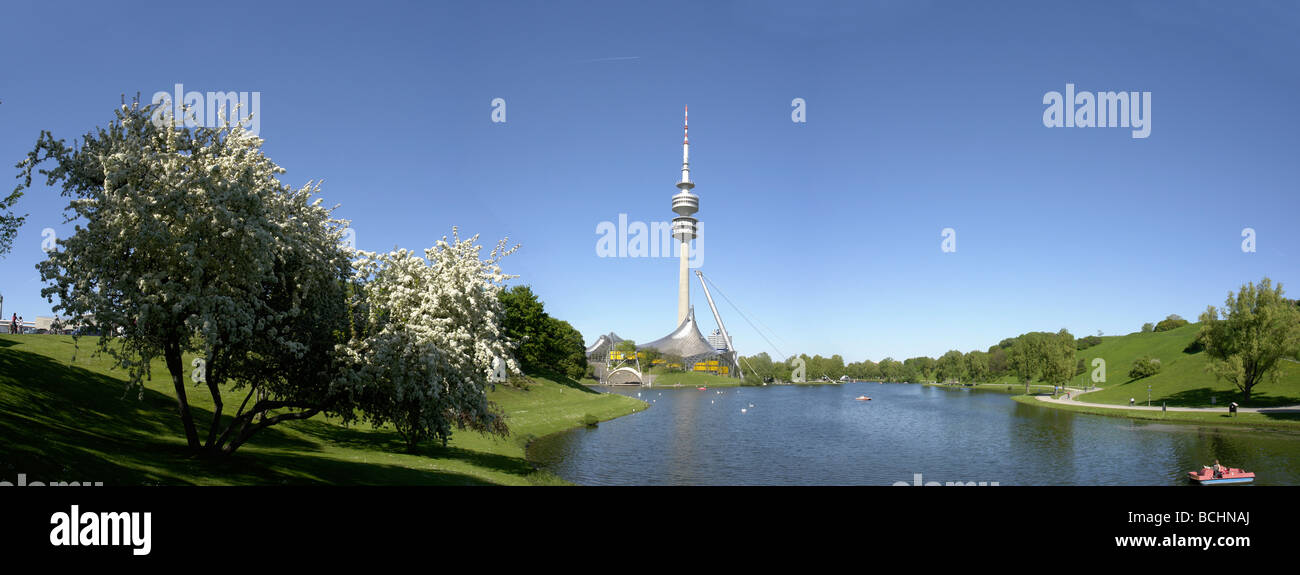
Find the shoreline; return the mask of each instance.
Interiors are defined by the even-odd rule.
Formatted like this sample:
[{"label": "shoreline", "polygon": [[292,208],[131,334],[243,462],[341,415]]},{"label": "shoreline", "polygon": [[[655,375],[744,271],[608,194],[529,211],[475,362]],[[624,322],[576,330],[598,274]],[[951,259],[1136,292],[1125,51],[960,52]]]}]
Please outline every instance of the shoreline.
[{"label": "shoreline", "polygon": [[1225,409],[1173,408],[1163,411],[1157,407],[1078,403],[1071,400],[1055,399],[1042,395],[1026,395],[1022,393],[1010,398],[1018,403],[1050,409],[1055,409],[1079,413],[1157,422],[1223,427],[1269,431],[1300,431],[1300,409],[1290,408],[1255,408],[1270,410],[1265,412],[1251,411],[1239,411],[1235,416],[1229,415]]},{"label": "shoreline", "polygon": [[[534,473],[541,473],[553,478],[563,486],[582,486],[547,469],[531,456],[531,449],[536,442],[549,437],[587,427],[596,427],[581,421],[577,421],[573,425],[560,429],[553,430],[539,435],[534,435],[522,443],[522,456],[525,462],[534,469]],[[617,394],[597,389],[604,387],[649,387],[647,386],[622,386],[589,384],[582,380],[581,384],[588,388],[598,388],[590,390],[595,393],[617,395],[634,401],[641,405],[632,404],[627,411],[616,413],[608,417],[603,418],[597,417],[597,425],[603,423],[645,411],[652,407],[651,403],[638,398]],[[532,486],[536,486],[535,482]]]},{"label": "shoreline", "polygon": [[[919,385],[947,389],[974,389],[1006,393],[1019,394],[1023,395],[1024,389],[1024,384],[986,383],[982,383],[969,385],[961,384],[923,383]],[[1031,384],[1030,388],[1036,388],[1053,389],[1053,386],[1042,384]]]},{"label": "shoreline", "polygon": [[[926,386],[951,389],[973,389],[1013,394],[1011,399],[1022,404],[1079,413],[1146,421],[1268,431],[1300,431],[1300,405],[1275,407],[1241,408],[1235,416],[1229,414],[1226,407],[1218,408],[1208,408],[1173,406],[1163,410],[1158,406],[1089,403],[1078,401],[1078,396],[1105,388],[1096,388],[1086,391],[1075,388],[1063,388],[1071,394],[1071,400],[1053,396],[1049,393],[1035,393],[1025,394],[1023,385],[1011,384],[1010,389],[1003,383],[964,385],[951,385],[925,382]],[[1049,385],[1031,384],[1030,388],[1055,389]]]}]

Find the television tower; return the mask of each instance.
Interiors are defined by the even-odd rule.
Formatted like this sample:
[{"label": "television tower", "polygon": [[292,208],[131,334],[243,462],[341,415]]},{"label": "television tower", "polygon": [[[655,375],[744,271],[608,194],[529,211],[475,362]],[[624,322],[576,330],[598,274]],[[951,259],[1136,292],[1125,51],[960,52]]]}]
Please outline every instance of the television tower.
[{"label": "television tower", "polygon": [[672,230],[674,238],[680,242],[679,261],[679,286],[677,324],[681,325],[690,316],[690,288],[689,277],[690,241],[697,237],[697,219],[692,216],[699,210],[699,197],[691,192],[695,184],[690,180],[689,161],[689,120],[687,107],[685,111],[682,172],[681,181],[675,185],[680,191],[672,197],[672,210],[678,215],[673,220]]}]

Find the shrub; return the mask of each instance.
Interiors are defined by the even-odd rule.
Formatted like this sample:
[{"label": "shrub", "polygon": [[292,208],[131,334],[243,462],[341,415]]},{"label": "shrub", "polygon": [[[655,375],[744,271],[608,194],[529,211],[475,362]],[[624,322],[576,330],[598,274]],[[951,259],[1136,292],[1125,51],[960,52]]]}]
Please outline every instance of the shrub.
[{"label": "shrub", "polygon": [[1154,332],[1163,332],[1178,328],[1189,324],[1189,321],[1175,314],[1171,314],[1165,319],[1156,324],[1154,328]]},{"label": "shrub", "polygon": [[1129,376],[1134,379],[1139,379],[1160,373],[1161,367],[1161,363],[1159,359],[1145,356],[1135,360],[1129,373]]}]

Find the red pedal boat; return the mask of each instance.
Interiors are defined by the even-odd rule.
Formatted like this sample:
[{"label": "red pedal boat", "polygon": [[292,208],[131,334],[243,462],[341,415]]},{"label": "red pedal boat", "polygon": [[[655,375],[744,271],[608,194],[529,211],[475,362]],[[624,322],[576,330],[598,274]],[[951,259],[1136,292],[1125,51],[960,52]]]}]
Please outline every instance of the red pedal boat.
[{"label": "red pedal boat", "polygon": [[1210,485],[1236,483],[1248,483],[1253,481],[1255,477],[1254,472],[1246,472],[1240,469],[1221,467],[1218,473],[1212,467],[1206,466],[1198,471],[1192,472],[1188,472],[1189,478],[1194,482],[1204,485]]}]

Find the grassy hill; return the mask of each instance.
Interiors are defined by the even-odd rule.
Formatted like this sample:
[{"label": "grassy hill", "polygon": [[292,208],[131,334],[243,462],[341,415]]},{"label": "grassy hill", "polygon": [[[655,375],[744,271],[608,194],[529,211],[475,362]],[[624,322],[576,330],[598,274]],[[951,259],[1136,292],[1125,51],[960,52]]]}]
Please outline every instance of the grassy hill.
[{"label": "grassy hill", "polygon": [[716,387],[739,386],[742,381],[738,378],[729,377],[705,372],[671,372],[659,369],[655,369],[650,372],[655,375],[654,386],[659,387],[668,387],[678,385],[685,387],[693,387],[708,386]]},{"label": "grassy hill", "polygon": [[[628,397],[595,393],[571,380],[555,376],[540,377],[525,388],[501,385],[488,396],[505,409],[513,436],[505,439],[485,437],[473,432],[457,432],[446,447],[430,442],[417,454],[406,453],[397,432],[363,425],[344,426],[323,417],[278,425],[261,432],[231,457],[213,461],[188,458],[171,381],[161,360],[155,362],[141,401],[125,393],[125,378],[106,357],[91,357],[95,339],[82,337],[75,361],[72,337],[41,335],[2,335],[0,341],[0,481],[14,481],[21,472],[28,480],[102,482],[106,485],[172,484],[236,484],[455,485],[498,484],[515,485],[564,483],[548,473],[536,471],[525,458],[525,445],[530,439],[578,426],[588,414],[605,420],[644,409],[647,404]],[[187,394],[203,437],[211,417],[212,402],[205,388]],[[229,392],[222,399],[231,411],[238,406],[244,394]]]},{"label": "grassy hill", "polygon": [[[1266,407],[1300,404],[1300,364],[1284,361],[1280,379],[1255,386],[1249,404],[1241,403],[1241,394],[1232,383],[1217,379],[1207,371],[1208,358],[1204,351],[1193,351],[1192,346],[1200,325],[1192,324],[1169,331],[1156,333],[1134,333],[1129,335],[1104,337],[1102,344],[1078,352],[1085,361],[1086,371],[1072,380],[1071,387],[1081,387],[1091,382],[1092,360],[1099,357],[1105,361],[1106,382],[1099,385],[1104,389],[1087,394],[1085,401],[1110,404],[1127,404],[1131,397],[1144,404],[1148,398],[1147,386],[1151,385],[1151,399],[1154,406],[1163,401],[1172,406],[1199,407],[1225,406],[1231,400],[1249,407]],[[1144,355],[1160,359],[1162,366],[1161,373],[1135,381],[1127,375],[1134,361]],[[1210,397],[1215,397],[1218,403],[1211,405]]]}]

